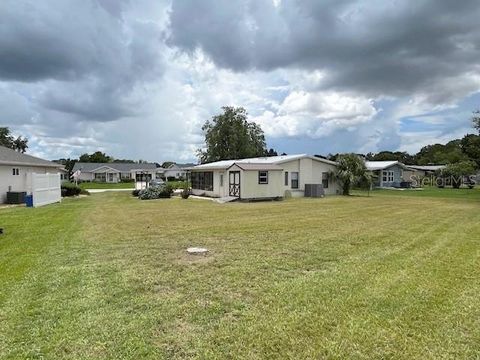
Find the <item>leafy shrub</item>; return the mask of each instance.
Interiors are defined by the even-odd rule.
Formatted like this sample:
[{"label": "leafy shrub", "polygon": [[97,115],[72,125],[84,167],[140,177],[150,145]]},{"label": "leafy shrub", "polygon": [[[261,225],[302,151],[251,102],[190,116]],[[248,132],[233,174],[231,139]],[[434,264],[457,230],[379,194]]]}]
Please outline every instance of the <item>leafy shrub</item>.
[{"label": "leafy shrub", "polygon": [[80,195],[90,195],[90,192],[85,189],[81,189]]},{"label": "leafy shrub", "polygon": [[446,180],[446,183],[450,183],[453,188],[459,188],[464,182],[465,177],[469,176],[475,173],[475,166],[473,162],[469,161],[462,161],[453,164],[449,164],[441,171],[441,175],[444,180]]},{"label": "leafy shrub", "polygon": [[61,196],[64,197],[78,196],[82,191],[82,189],[78,186],[72,183],[69,182],[65,182],[61,184]]},{"label": "leafy shrub", "polygon": [[182,189],[181,195],[182,199],[188,199],[190,195],[190,190],[188,186],[184,186],[183,191]]},{"label": "leafy shrub", "polygon": [[174,176],[168,176],[167,179],[167,181],[176,181],[176,177]]},{"label": "leafy shrub", "polygon": [[123,178],[119,181],[122,183],[131,183],[135,182],[135,180],[130,178]]},{"label": "leafy shrub", "polygon": [[140,189],[136,189],[132,191],[132,196],[138,197],[140,194],[141,190]]},{"label": "leafy shrub", "polygon": [[148,188],[140,193],[139,198],[142,200],[156,199],[163,198],[170,198],[173,193],[173,189],[170,185],[166,184],[168,185],[157,186],[153,186]]}]

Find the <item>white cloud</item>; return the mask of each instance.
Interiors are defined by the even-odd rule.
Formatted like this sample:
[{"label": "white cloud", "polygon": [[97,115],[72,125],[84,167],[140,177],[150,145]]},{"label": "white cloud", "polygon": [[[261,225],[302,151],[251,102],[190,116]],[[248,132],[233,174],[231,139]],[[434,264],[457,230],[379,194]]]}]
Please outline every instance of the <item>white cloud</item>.
[{"label": "white cloud", "polygon": [[[382,48],[377,48],[377,43],[394,44],[377,32],[379,39],[370,38],[366,47],[358,42],[348,43],[357,38],[357,26],[349,27],[343,36],[340,30],[331,40],[328,32],[321,33],[326,51],[317,50],[315,36],[321,32],[306,32],[313,24],[306,28],[284,7],[292,2],[274,0],[270,3],[251,2],[247,35],[255,31],[255,38],[238,36],[239,42],[256,40],[256,45],[269,44],[257,52],[242,53],[246,49],[232,40],[224,44],[206,26],[208,46],[195,46],[193,33],[182,40],[192,41],[192,51],[183,52],[165,41],[170,32],[170,2],[99,0],[101,7],[95,2],[85,0],[74,7],[61,2],[54,12],[40,3],[30,2],[40,10],[29,14],[33,21],[40,14],[42,19],[30,28],[24,30],[25,23],[5,28],[5,43],[10,46],[14,35],[28,35],[30,40],[40,39],[33,65],[18,69],[19,79],[12,70],[0,85],[0,121],[15,132],[30,137],[31,153],[48,158],[75,157],[82,153],[102,150],[116,157],[158,161],[169,160],[190,161],[195,159],[195,150],[203,145],[201,125],[227,105],[246,107],[251,119],[261,125],[267,136],[267,142],[276,144],[281,152],[283,144],[294,138],[295,147],[288,152],[316,152],[395,150],[399,148],[417,151],[424,143],[447,140],[468,130],[460,120],[453,120],[452,112],[466,117],[466,108],[460,101],[480,89],[478,69],[467,66],[465,71],[452,71],[450,76],[439,71],[432,76],[411,64],[411,56],[400,57],[407,62],[405,78]],[[340,12],[333,27],[338,30],[336,21],[355,22],[368,21],[369,17],[355,5]],[[402,131],[399,121],[406,116],[413,122],[439,128],[428,132]],[[351,52],[358,44],[367,56],[356,66],[350,67]],[[280,23],[262,14],[271,10],[285,17]],[[7,13],[14,24],[17,9],[13,0]],[[371,60],[370,54],[380,57],[383,74]],[[231,57],[240,64],[223,67],[218,66]],[[467,42],[458,44],[466,55],[473,51]],[[52,38],[65,45],[49,49],[41,44],[52,44]],[[232,52],[215,53],[218,46],[232,48]],[[70,25],[62,16],[63,12],[75,17]],[[345,75],[338,84],[331,82],[339,72]],[[342,62],[331,52],[339,45]],[[397,86],[407,90],[408,95],[396,93]],[[442,68],[454,63],[438,59]],[[335,12],[325,14],[326,25]],[[10,50],[18,50],[19,41],[15,41]],[[420,55],[418,62],[425,66],[425,59]],[[61,65],[52,67],[52,57]],[[224,3],[216,16],[222,17]],[[229,35],[221,23],[218,29]],[[295,23],[295,28],[289,30],[290,20]],[[181,28],[192,25],[180,21]],[[73,46],[76,51],[70,52],[67,45]],[[11,62],[6,69],[17,68]],[[303,36],[284,39],[293,34]],[[284,54],[285,44],[291,47]],[[444,112],[451,111],[448,119]]]},{"label": "white cloud", "polygon": [[377,113],[372,100],[359,96],[336,92],[328,91],[321,91],[312,93],[304,91],[292,91],[283,101],[278,107],[278,111],[275,113],[269,110],[265,111],[261,115],[254,117],[255,121],[262,125],[267,135],[275,137],[288,136],[307,136],[313,138],[319,138],[327,136],[337,130],[353,130],[359,125],[369,122]]}]

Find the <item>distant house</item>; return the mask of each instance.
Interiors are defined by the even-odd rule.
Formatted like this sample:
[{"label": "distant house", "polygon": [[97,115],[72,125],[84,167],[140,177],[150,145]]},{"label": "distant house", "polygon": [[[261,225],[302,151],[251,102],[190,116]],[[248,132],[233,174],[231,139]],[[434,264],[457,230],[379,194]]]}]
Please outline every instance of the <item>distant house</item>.
[{"label": "distant house", "polygon": [[396,188],[409,186],[418,184],[420,179],[426,176],[432,175],[436,171],[445,167],[445,165],[430,165],[426,166],[410,165],[406,165],[398,161],[365,161],[367,169],[373,173],[374,177],[374,187],[394,187]]},{"label": "distant house", "polygon": [[340,189],[339,184],[328,175],[336,169],[336,163],[328,160],[303,154],[298,155],[290,155],[219,161],[195,166],[190,169],[190,174],[193,194],[214,197],[235,197],[241,199],[267,199],[282,198],[288,195],[297,197],[304,196],[306,185],[311,184],[322,185],[326,195],[338,194]]},{"label": "distant house", "polygon": [[166,168],[164,173],[164,177],[168,179],[174,178],[179,180],[182,179],[186,179],[187,169],[192,167],[196,165],[194,164],[181,164],[173,163],[168,167]]},{"label": "distant house", "polygon": [[4,203],[6,200],[6,195],[8,191],[17,192],[30,192],[32,174],[58,174],[63,175],[65,171],[62,165],[56,163],[18,152],[8,148],[0,146],[0,203]]},{"label": "distant house", "polygon": [[445,165],[406,165],[408,169],[412,170],[416,176],[424,177],[427,176],[433,175],[439,170],[443,169],[447,166]]},{"label": "distant house", "polygon": [[78,177],[76,178],[80,181],[115,183],[131,180],[142,181],[148,181],[154,179],[158,179],[164,176],[165,169],[160,167],[156,164],[152,163],[143,163],[139,164],[135,163],[90,163],[76,162],[71,172]]},{"label": "distant house", "polygon": [[366,161],[365,163],[368,170],[372,172],[374,176],[374,180],[373,187],[401,187],[402,183],[408,182],[408,174],[403,173],[409,169],[402,163],[398,161]]}]

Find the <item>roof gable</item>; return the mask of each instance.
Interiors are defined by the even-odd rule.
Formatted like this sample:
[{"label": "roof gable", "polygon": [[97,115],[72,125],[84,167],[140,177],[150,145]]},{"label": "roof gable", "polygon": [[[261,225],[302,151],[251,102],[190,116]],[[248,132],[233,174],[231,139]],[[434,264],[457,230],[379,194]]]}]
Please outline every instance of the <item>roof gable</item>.
[{"label": "roof gable", "polygon": [[0,147],[0,164],[5,165],[14,165],[37,166],[59,168],[63,168],[63,165],[46,160],[29,155],[21,153],[11,149],[1,146]]},{"label": "roof gable", "polygon": [[92,172],[102,167],[106,166],[116,171],[121,172],[129,172],[133,170],[165,170],[153,163],[144,163],[140,164],[136,163],[94,163],[76,162],[73,168],[73,172],[79,170],[82,172]]}]

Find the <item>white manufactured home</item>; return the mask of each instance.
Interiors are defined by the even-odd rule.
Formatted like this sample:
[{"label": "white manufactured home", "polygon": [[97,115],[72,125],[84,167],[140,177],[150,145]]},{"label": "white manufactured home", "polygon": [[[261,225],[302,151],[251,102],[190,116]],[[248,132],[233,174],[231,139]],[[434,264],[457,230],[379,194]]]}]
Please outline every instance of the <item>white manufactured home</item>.
[{"label": "white manufactured home", "polygon": [[339,184],[331,179],[330,174],[334,171],[336,166],[335,162],[305,154],[290,155],[254,158],[234,160],[226,160],[198,165],[190,168],[190,177],[192,185],[192,194],[197,195],[215,197],[234,197],[247,200],[266,199],[275,199],[289,196],[296,197],[304,196],[305,185],[313,184],[322,187],[325,195],[339,194],[340,189]]},{"label": "white manufactured home", "polygon": [[62,165],[18,152],[0,145],[0,204],[7,200],[7,193],[16,192],[23,192],[31,194],[34,189],[34,175],[38,175],[37,177],[42,177],[39,175],[51,174],[58,174],[58,180],[54,181],[54,186],[43,186],[49,189],[53,187],[59,198],[60,192],[60,176],[65,173]]},{"label": "white manufactured home", "polygon": [[153,163],[144,163],[140,164],[132,163],[92,163],[76,162],[72,171],[78,181],[95,182],[117,183],[123,180],[149,181],[153,179],[160,179],[166,170]]}]

